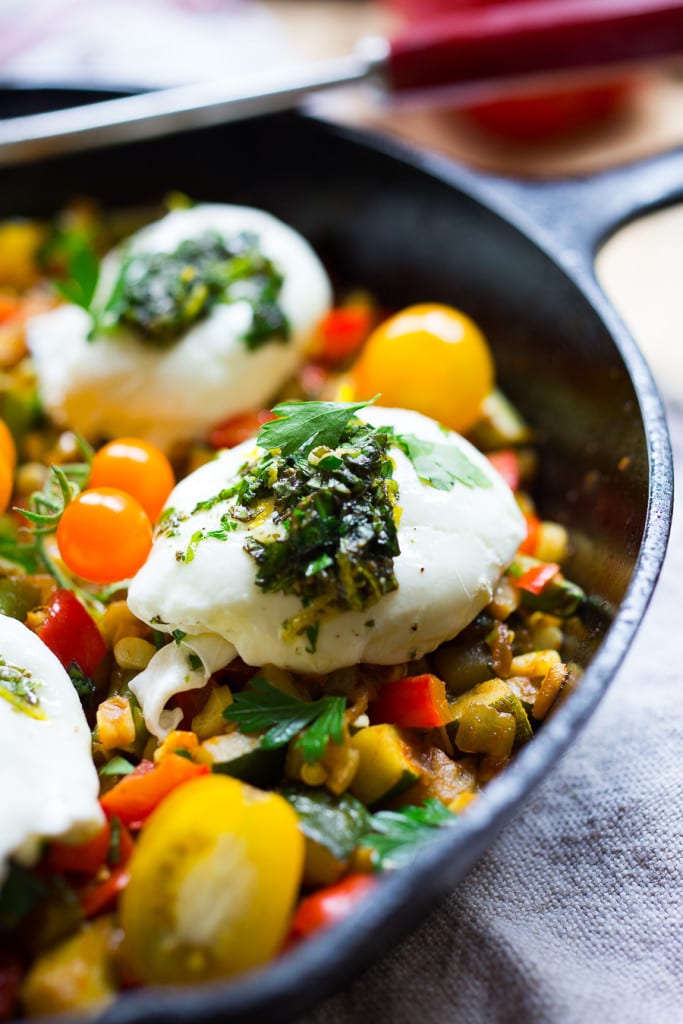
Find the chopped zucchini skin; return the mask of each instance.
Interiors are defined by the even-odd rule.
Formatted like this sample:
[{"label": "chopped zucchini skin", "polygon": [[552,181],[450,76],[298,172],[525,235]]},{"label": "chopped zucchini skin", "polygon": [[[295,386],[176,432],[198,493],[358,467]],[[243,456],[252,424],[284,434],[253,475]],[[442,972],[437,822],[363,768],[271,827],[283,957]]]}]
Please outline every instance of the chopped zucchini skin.
[{"label": "chopped zucchini skin", "polygon": [[349,788],[352,794],[369,808],[396,796],[416,783],[424,775],[424,770],[401,730],[392,725],[382,724],[363,728],[350,739],[351,746],[359,752],[360,758],[356,774]]}]

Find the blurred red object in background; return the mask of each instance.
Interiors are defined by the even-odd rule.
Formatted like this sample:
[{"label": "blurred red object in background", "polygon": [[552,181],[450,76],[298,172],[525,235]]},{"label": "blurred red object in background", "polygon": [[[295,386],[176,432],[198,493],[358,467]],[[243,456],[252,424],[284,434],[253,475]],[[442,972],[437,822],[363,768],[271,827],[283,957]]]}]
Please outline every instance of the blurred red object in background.
[{"label": "blurred red object in background", "polygon": [[[567,86],[550,87],[546,85],[529,88],[529,92],[517,93],[513,96],[502,95],[459,108],[459,112],[485,131],[511,141],[530,143],[556,139],[605,122],[626,109],[637,91],[641,77],[637,73],[627,74],[623,72],[613,79]],[[455,9],[505,3],[513,5],[516,0],[384,0],[385,4],[401,14],[410,22],[432,20]],[[530,2],[552,4],[553,0],[530,0]]]}]

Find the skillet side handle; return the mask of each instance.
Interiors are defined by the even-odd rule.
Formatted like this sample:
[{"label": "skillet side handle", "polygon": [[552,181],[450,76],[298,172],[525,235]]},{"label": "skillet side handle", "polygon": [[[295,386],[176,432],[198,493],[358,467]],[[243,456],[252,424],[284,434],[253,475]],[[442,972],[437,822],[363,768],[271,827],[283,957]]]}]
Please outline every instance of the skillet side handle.
[{"label": "skillet side handle", "polygon": [[505,212],[557,254],[568,269],[580,270],[593,276],[595,256],[602,244],[620,227],[644,214],[683,199],[683,147],[654,157],[592,176],[549,182],[537,182],[496,178],[494,183],[495,199],[499,206],[503,200]]}]

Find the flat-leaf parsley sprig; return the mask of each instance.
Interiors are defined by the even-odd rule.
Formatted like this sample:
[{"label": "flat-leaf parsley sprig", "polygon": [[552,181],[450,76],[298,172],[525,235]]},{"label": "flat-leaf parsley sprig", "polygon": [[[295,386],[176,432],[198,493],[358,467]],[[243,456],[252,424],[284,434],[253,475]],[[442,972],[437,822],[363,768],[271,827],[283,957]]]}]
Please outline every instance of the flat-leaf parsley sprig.
[{"label": "flat-leaf parsley sprig", "polygon": [[243,733],[252,733],[267,730],[261,739],[261,746],[265,749],[275,749],[285,745],[301,732],[295,746],[301,750],[305,763],[313,763],[322,757],[329,739],[340,745],[343,741],[344,712],[346,707],[346,699],[339,696],[327,696],[311,702],[301,700],[278,689],[270,684],[262,677],[256,677],[251,681],[249,689],[235,694],[234,701],[223,713],[225,719],[237,723]]},{"label": "flat-leaf parsley sprig", "polygon": [[398,868],[411,861],[428,844],[436,840],[445,828],[452,827],[458,823],[459,817],[449,810],[438,799],[428,799],[422,806],[407,806],[396,811],[380,811],[371,817],[371,830],[361,837],[358,846],[371,850],[371,861],[376,870],[384,870]]}]

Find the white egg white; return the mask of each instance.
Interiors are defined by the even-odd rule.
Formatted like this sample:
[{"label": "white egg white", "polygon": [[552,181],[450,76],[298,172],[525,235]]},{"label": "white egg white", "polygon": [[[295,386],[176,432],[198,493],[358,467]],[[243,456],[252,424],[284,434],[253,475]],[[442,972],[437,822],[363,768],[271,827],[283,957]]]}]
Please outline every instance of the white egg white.
[{"label": "white egg white", "polygon": [[[6,872],[8,859],[12,857],[25,865],[37,860],[42,840],[58,838],[75,842],[87,839],[105,821],[98,801],[99,783],[91,755],[91,733],[72,682],[60,662],[37,635],[17,620],[1,615],[0,620],[0,656],[4,665],[0,668],[0,790],[2,794],[2,812],[0,816],[0,884]],[[7,684],[3,685],[3,669],[9,666],[28,671],[30,685],[38,699],[32,713],[11,701]]]},{"label": "white egg white", "polygon": [[229,450],[182,481],[171,494],[167,506],[188,517],[178,524],[176,536],[158,536],[148,559],[130,585],[129,606],[138,617],[168,631],[180,629],[187,634],[214,634],[226,640],[249,665],[271,664],[303,673],[323,673],[362,662],[386,665],[409,661],[430,651],[462,630],[489,601],[501,572],[512,559],[525,533],[524,520],[511,491],[485,458],[465,440],[422,415],[406,410],[367,408],[358,415],[376,425],[391,425],[398,434],[412,434],[427,441],[455,446],[490,479],[490,487],[470,487],[458,482],[449,490],[439,490],[419,479],[412,463],[398,448],[391,447],[400,513],[398,532],[400,551],[393,564],[399,588],[363,611],[339,611],[323,619],[314,651],[307,636],[289,637],[282,625],[302,610],[298,596],[263,592],[255,583],[255,562],[243,549],[246,528],[241,526],[222,540],[207,537],[197,544],[192,561],[179,561],[176,553],[186,551],[195,532],[217,530],[226,504],[192,513],[197,503],[212,497],[236,480],[240,467],[255,452],[253,441]]},{"label": "white egg white", "polygon": [[239,206],[205,204],[173,212],[134,235],[126,245],[108,255],[103,262],[95,305],[104,306],[119,271],[124,252],[172,253],[182,241],[213,231],[227,238],[246,231],[258,235],[260,250],[273,261],[285,278],[278,301],[290,323],[291,337],[285,342],[274,339],[251,352],[241,338],[251,325],[252,309],[246,301],[217,305],[169,347],[159,348],[144,342],[133,329],[125,328],[88,338],[93,324],[88,313],[71,303],[28,321],[27,340],[36,370],[41,398],[51,417],[88,437],[129,435],[143,437],[167,449],[176,440],[205,436],[209,429],[222,420],[267,405],[300,364],[319,321],[331,306],[331,287],[324,268],[310,246],[296,231],[264,211]]}]

